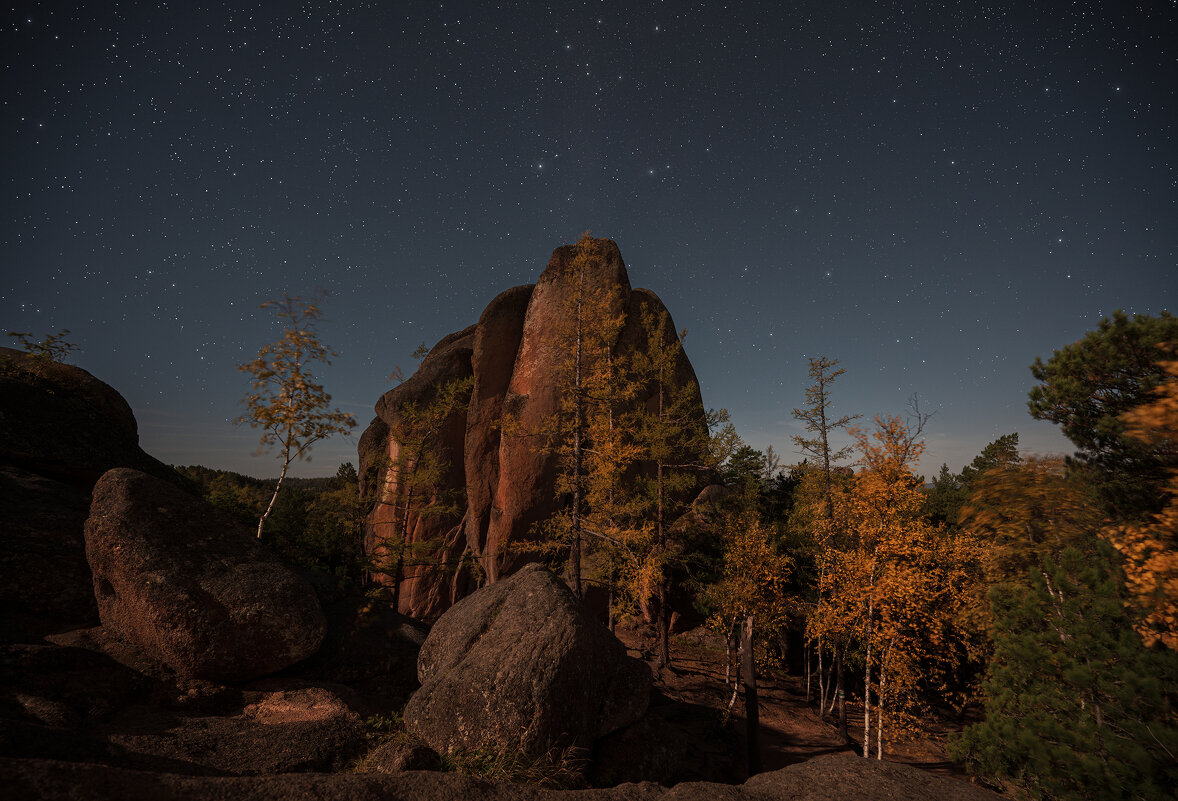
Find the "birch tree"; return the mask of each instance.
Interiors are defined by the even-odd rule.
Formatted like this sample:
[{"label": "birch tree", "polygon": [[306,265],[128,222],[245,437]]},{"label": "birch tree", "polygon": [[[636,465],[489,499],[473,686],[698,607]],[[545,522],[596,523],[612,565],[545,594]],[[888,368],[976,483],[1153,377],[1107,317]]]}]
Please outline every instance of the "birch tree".
[{"label": "birch tree", "polygon": [[353,416],[331,407],[331,397],[313,377],[312,368],[317,363],[330,364],[330,359],[337,354],[319,342],[316,326],[322,315],[316,298],[305,302],[300,296],[285,295],[282,299],[269,301],[261,305],[262,309],[274,308],[284,327],[283,335],[278,341],[263,346],[254,360],[237,366],[252,377],[252,388],[243,400],[247,411],[236,421],[262,430],[259,453],[275,447],[282,463],[281,472],[272,495],[258,522],[257,537],[261,539],[265,522],[270,514],[292,463],[307,458],[312,444],[336,434],[348,434],[356,424]]}]

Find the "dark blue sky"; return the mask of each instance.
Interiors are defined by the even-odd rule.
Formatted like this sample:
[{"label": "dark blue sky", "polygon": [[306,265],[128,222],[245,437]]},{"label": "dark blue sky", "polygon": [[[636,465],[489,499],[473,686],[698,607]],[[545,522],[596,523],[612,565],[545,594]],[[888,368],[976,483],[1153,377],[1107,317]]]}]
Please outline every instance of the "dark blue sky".
[{"label": "dark blue sky", "polygon": [[905,3],[365,3],[92,4],[20,3],[6,9],[2,36],[4,200],[0,237],[0,326],[38,335],[68,327],[83,350],[72,360],[122,391],[138,415],[143,447],[163,461],[274,475],[277,461],[253,455],[257,432],[232,426],[248,381],[234,368],[279,334],[274,319],[257,305],[284,293],[331,292],[320,334],[341,356],[321,375],[337,403],[361,422],[354,438],[320,444],[300,474],[326,474],[355,456],[355,442],[396,364],[411,369],[413,348],[471,324],[499,290],[536,280],[552,249],[588,229],[618,241],[634,284],[659,292],[681,327],[708,406],[727,407],[744,438],[793,458],[791,408],[802,404],[808,356],[838,357],[847,371],[834,387],[836,413],[901,413],[913,392],[931,412],[923,472],[960,467],[996,436],[1016,430],[1029,451],[1070,451],[1053,426],[1030,420],[1025,408],[1032,360],[1078,338],[1116,308],[1151,314],[1175,309],[1178,269],[1175,3],[932,4]]}]

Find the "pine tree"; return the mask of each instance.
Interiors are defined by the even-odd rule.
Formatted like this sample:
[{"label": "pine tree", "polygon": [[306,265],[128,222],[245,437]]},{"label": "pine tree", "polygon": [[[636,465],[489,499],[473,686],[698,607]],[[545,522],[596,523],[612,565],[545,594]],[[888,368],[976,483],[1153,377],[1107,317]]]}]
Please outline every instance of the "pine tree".
[{"label": "pine tree", "polygon": [[1169,799],[1178,783],[1178,728],[1175,724],[1174,688],[1178,686],[1178,654],[1146,650],[1130,625],[1111,553],[1093,539],[1083,551],[1069,547],[1057,561],[1049,558],[1028,572],[1026,584],[999,584],[991,592],[995,630],[995,651],[985,684],[986,720],[967,729],[951,749],[955,758],[966,760],[972,772],[1013,780],[1039,799]]},{"label": "pine tree", "polygon": [[1178,445],[1166,442],[1146,442],[1127,435],[1125,414],[1150,400],[1151,391],[1165,379],[1161,363],[1166,357],[1159,344],[1178,341],[1178,318],[1164,311],[1157,317],[1140,314],[1130,315],[1118,310],[1080,340],[1055,351],[1046,363],[1037,357],[1030,369],[1039,384],[1030,391],[1028,405],[1032,416],[1059,424],[1063,433],[1078,447],[1074,466],[1098,491],[1106,512],[1119,522],[1136,522],[1161,509],[1162,492],[1171,468],[1178,467]]}]

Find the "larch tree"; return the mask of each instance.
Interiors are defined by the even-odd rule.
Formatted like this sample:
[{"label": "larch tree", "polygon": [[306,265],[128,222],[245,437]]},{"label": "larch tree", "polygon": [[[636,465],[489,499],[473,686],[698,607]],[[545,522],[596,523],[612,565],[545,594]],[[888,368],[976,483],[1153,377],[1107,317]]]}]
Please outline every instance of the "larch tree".
[{"label": "larch tree", "polygon": [[670,596],[671,571],[674,561],[668,529],[690,502],[689,492],[695,488],[706,471],[714,469],[727,454],[720,452],[711,436],[712,428],[727,421],[727,413],[710,411],[700,414],[698,386],[693,382],[681,383],[678,373],[686,331],[676,332],[671,329],[668,312],[656,314],[644,310],[641,321],[647,345],[631,355],[630,370],[638,390],[639,401],[629,420],[639,458],[648,468],[635,482],[639,490],[641,512],[649,522],[650,541],[645,551],[643,575],[656,604],[655,621],[658,639],[658,663],[660,667],[670,666],[669,634],[671,625]]},{"label": "larch tree", "polygon": [[[591,439],[596,420],[613,413],[619,391],[618,378],[620,369],[613,351],[625,321],[619,287],[594,281],[593,267],[603,259],[602,245],[587,232],[578,239],[572,260],[564,269],[567,290],[561,300],[552,342],[554,380],[558,393],[558,408],[536,430],[516,433],[533,437],[542,451],[556,454],[559,460],[555,491],[562,508],[543,525],[550,539],[539,546],[541,551],[558,548],[567,554],[568,575],[575,596],[583,597],[581,564],[589,514]],[[515,430],[518,426],[509,416],[504,422],[505,430]]]},{"label": "larch tree", "polygon": [[237,366],[252,377],[252,388],[243,400],[247,411],[236,421],[262,430],[259,452],[275,447],[282,462],[281,473],[268,503],[258,522],[257,537],[261,539],[265,522],[270,515],[292,462],[307,458],[312,445],[335,434],[348,434],[356,424],[353,416],[331,407],[331,397],[313,377],[312,369],[315,364],[330,364],[330,357],[337,355],[319,341],[316,326],[322,315],[317,298],[306,302],[299,296],[286,295],[282,299],[269,301],[261,305],[262,309],[273,308],[284,325],[283,335],[278,341],[263,346],[254,360]]},{"label": "larch tree", "polygon": [[833,518],[832,487],[831,475],[834,465],[854,452],[851,446],[833,450],[830,441],[831,433],[845,428],[861,415],[845,415],[836,418],[831,411],[830,388],[834,381],[846,372],[844,368],[834,369],[839,363],[837,359],[830,359],[824,356],[810,359],[808,373],[813,383],[805,389],[806,408],[794,408],[792,415],[804,424],[804,428],[812,436],[793,435],[792,440],[804,457],[814,457],[824,479],[825,518]]},{"label": "larch tree", "polygon": [[8,336],[16,339],[26,353],[34,360],[42,364],[54,362],[63,363],[72,351],[80,350],[79,346],[65,339],[70,333],[70,329],[62,329],[54,334],[48,334],[40,343],[33,340],[33,333],[8,331]]},{"label": "larch tree", "polygon": [[446,426],[454,414],[465,408],[469,402],[473,377],[450,380],[441,385],[427,402],[406,402],[399,407],[395,422],[390,428],[390,437],[396,444],[396,453],[389,459],[386,485],[394,491],[380,502],[394,504],[394,531],[380,538],[380,546],[388,555],[387,563],[375,567],[391,577],[393,585],[392,607],[397,610],[408,557],[412,560],[411,566],[420,566],[417,561],[420,554],[438,547],[436,542],[412,542],[413,525],[422,518],[455,513],[458,506],[442,493],[445,476],[450,466],[449,455],[443,449],[441,440]]},{"label": "larch tree", "polygon": [[[836,463],[848,457],[854,450],[849,446],[837,449],[832,447],[830,439],[832,433],[845,428],[861,416],[857,415],[834,416],[831,407],[831,386],[836,379],[845,373],[845,369],[837,368],[839,361],[823,356],[809,359],[808,374],[812,382],[805,390],[806,407],[793,409],[792,416],[801,422],[809,436],[793,435],[792,440],[805,459],[814,458],[816,467],[822,478],[822,511],[814,520],[814,538],[821,543],[837,535],[835,529],[834,492],[832,476]],[[840,732],[843,737],[847,738],[845,707],[844,674],[845,640],[834,640],[834,657],[836,665]],[[828,560],[819,560],[819,574],[832,566]],[[819,653],[819,673],[821,682],[822,640],[816,640]]]}]

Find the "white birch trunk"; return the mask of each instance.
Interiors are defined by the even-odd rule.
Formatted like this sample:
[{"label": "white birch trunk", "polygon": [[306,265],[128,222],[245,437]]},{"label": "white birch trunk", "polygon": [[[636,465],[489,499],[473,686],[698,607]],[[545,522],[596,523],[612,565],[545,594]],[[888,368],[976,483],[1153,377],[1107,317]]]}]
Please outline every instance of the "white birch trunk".
[{"label": "white birch trunk", "polygon": [[869,602],[867,634],[867,646],[865,660],[864,718],[863,758],[870,758],[870,728],[872,653],[872,632],[873,600]]}]

